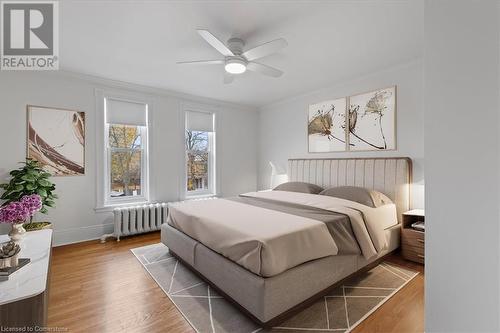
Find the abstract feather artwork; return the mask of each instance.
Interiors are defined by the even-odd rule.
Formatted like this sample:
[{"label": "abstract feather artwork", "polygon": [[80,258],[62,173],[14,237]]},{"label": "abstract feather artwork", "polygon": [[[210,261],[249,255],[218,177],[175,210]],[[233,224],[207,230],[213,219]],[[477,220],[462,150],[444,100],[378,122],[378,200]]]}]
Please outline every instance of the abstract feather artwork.
[{"label": "abstract feather artwork", "polygon": [[42,166],[49,172],[56,176],[81,175],[85,174],[85,113],[76,111],[34,106],[28,106],[27,115],[28,122],[27,127],[28,134],[27,143],[27,157],[31,159],[39,161]]},{"label": "abstract feather artwork", "polygon": [[395,118],[396,110],[396,86],[391,87],[349,97],[348,135],[349,141],[349,150],[353,151],[378,150],[392,150],[396,148]]},{"label": "abstract feather artwork", "polygon": [[346,151],[346,133],[345,135],[346,119],[345,115],[347,103],[345,98],[341,98],[339,99],[331,100],[312,105],[309,106],[308,127],[308,138],[309,152],[323,152]]}]

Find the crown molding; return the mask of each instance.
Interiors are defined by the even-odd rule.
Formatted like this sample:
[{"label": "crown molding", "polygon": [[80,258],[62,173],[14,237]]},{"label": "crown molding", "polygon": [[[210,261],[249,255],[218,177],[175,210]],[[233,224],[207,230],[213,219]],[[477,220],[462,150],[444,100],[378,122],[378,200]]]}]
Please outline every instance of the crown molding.
[{"label": "crown molding", "polygon": [[61,69],[57,71],[38,71],[37,74],[50,76],[53,77],[60,77],[84,81],[89,83],[107,88],[126,90],[133,92],[139,92],[144,94],[179,99],[183,103],[196,103],[203,104],[210,107],[217,107],[223,109],[227,109],[256,112],[258,109],[254,106],[229,102],[215,99],[178,92],[166,89],[143,85],[117,80],[110,79],[83,73],[71,71],[66,69]]}]

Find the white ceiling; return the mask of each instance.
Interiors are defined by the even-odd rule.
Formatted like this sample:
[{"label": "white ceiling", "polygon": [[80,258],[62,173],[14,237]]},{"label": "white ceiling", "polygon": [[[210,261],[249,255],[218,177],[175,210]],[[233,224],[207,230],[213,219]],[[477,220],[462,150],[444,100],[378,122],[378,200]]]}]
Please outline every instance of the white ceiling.
[{"label": "white ceiling", "polygon": [[[423,36],[423,0],[380,1],[142,1],[86,1],[66,0],[60,2],[60,56],[62,69],[82,73],[253,106],[260,106],[408,61],[422,56]],[[282,70],[286,73],[280,78],[270,78],[251,71],[241,75],[230,85],[223,84],[223,66],[179,66],[176,61],[217,59],[222,57],[195,32],[198,27],[207,29],[224,41],[233,36],[243,38],[249,48],[283,36],[290,45],[277,54],[258,60]]]}]

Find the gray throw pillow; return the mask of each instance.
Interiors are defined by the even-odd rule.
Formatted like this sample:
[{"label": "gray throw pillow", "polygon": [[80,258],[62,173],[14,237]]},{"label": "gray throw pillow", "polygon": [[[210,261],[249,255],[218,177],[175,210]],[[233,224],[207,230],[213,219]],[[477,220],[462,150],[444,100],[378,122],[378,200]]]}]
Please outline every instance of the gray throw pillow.
[{"label": "gray throw pillow", "polygon": [[323,189],[323,188],[317,185],[309,183],[301,182],[288,182],[281,184],[274,188],[273,190],[278,191],[283,191],[296,192],[313,194],[317,194],[324,190]]},{"label": "gray throw pillow", "polygon": [[359,187],[347,186],[340,187],[336,187],[327,189],[321,192],[320,195],[325,195],[335,197],[352,201],[374,208],[382,206],[388,204],[392,203],[392,200],[382,193],[377,191],[367,189]]}]

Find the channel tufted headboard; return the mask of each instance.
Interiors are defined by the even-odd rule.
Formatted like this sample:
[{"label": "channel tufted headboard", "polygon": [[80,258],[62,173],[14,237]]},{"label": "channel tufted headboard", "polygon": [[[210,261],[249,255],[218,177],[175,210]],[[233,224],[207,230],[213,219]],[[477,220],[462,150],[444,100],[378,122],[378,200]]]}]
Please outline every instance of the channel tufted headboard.
[{"label": "channel tufted headboard", "polygon": [[341,186],[355,186],[362,187],[379,191],[385,194],[395,202],[400,222],[402,213],[410,209],[411,203],[412,162],[410,158],[404,157],[389,157],[387,158],[342,158],[320,159],[288,159],[288,177],[289,181],[298,181],[311,183],[319,185],[325,188]]}]

